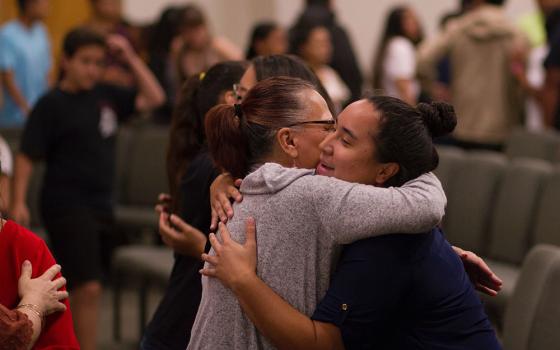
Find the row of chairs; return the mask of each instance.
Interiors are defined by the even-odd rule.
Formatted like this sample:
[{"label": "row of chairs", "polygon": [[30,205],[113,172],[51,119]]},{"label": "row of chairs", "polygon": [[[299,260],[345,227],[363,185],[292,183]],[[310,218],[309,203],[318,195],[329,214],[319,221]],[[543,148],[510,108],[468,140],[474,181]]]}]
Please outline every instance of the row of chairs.
[{"label": "row of chairs", "polygon": [[560,246],[560,217],[557,212],[558,204],[560,200],[560,167],[556,167],[549,162],[536,159],[520,159],[509,160],[504,154],[489,152],[465,152],[455,148],[439,147],[440,165],[436,172],[442,183],[448,197],[448,204],[443,224],[448,239],[452,244],[475,252],[485,258],[491,267],[504,281],[503,291],[495,298],[484,297],[488,313],[498,326],[502,325],[504,312],[519,278],[520,267],[528,251],[536,244],[548,244]]},{"label": "row of chairs", "polygon": [[540,159],[554,163],[560,162],[560,132],[550,130],[538,132],[531,132],[524,128],[518,128],[513,131],[506,142],[505,147],[505,153],[510,159],[521,158],[531,158]]},{"label": "row of chairs", "polygon": [[547,350],[560,348],[560,333],[557,328],[560,323],[560,248],[552,245],[537,245],[530,252],[524,261],[517,285],[506,310],[502,336],[504,350]]}]

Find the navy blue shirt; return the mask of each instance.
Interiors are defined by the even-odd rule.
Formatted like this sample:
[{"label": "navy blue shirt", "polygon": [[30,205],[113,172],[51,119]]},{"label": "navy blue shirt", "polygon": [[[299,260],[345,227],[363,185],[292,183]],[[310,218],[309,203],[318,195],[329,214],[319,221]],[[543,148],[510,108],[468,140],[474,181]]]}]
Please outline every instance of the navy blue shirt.
[{"label": "navy blue shirt", "polygon": [[329,289],[312,316],[314,320],[336,324],[340,329],[346,349],[479,349],[492,350],[501,348],[479,298],[473,288],[460,259],[437,228],[426,234],[393,234],[367,239],[345,246]]}]

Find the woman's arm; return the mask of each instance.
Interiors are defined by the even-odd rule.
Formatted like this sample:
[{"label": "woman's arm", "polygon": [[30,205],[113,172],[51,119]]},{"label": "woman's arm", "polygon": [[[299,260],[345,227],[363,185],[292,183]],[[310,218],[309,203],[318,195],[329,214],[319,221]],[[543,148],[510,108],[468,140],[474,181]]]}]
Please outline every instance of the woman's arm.
[{"label": "woman's arm", "polygon": [[138,84],[139,90],[136,100],[136,110],[143,111],[154,109],[162,105],[165,101],[165,94],[156,78],[146,65],[136,53],[126,38],[116,34],[108,37],[107,42],[110,49],[121,55],[130,68]]},{"label": "woman's arm", "polygon": [[201,273],[207,276],[219,278],[225,286],[233,291],[245,313],[263,335],[269,339],[273,344],[280,349],[344,349],[339,329],[333,324],[314,321],[291,306],[262,281],[256,274],[256,227],[253,219],[248,219],[246,241],[244,245],[240,245],[231,239],[229,232],[224,224],[220,223],[220,235],[224,244],[219,243],[214,234],[210,234],[210,241],[215,251],[215,256],[203,254],[202,259],[215,266],[212,268],[202,269]]},{"label": "woman's arm", "polygon": [[415,94],[414,96],[413,84],[412,80],[408,79],[399,79],[395,80],[395,86],[396,86],[400,96],[402,100],[409,104],[409,105],[414,106],[417,104],[417,100]]},{"label": "woman's arm", "polygon": [[440,222],[445,212],[446,198],[440,182],[435,175],[428,173],[408,182],[401,187],[384,188],[350,183],[332,178],[321,176],[308,176],[303,178],[300,192],[304,200],[309,200],[313,203],[317,216],[321,222],[323,230],[335,244],[347,244],[358,240],[383,234],[396,233],[417,233],[429,231]]}]

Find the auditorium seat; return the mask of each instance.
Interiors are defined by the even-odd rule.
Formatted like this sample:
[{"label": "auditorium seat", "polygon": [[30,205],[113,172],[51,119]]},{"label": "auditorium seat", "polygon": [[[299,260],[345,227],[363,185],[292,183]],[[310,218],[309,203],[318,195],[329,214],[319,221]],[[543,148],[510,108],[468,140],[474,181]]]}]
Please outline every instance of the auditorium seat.
[{"label": "auditorium seat", "polygon": [[553,173],[546,179],[539,202],[537,207],[536,220],[533,233],[533,244],[552,244],[560,247],[560,244],[560,166],[555,168]]},{"label": "auditorium seat", "polygon": [[156,287],[163,289],[167,284],[174,262],[173,251],[166,247],[160,247],[145,245],[131,245],[123,247],[117,249],[113,255],[112,260],[113,286],[114,293],[113,300],[113,336],[116,341],[120,340],[121,308],[121,291],[124,286],[137,288],[138,292],[138,299],[140,316],[138,322],[139,334],[143,334],[147,318],[147,294],[150,288]]},{"label": "auditorium seat", "polygon": [[515,286],[520,266],[526,254],[530,248],[530,234],[534,228],[534,218],[541,190],[546,179],[552,171],[552,167],[549,163],[534,159],[516,159],[511,162],[506,169],[498,190],[498,194],[492,214],[492,220],[489,233],[490,238],[487,257],[487,261],[491,268],[495,270],[504,282],[503,290],[495,297],[482,296],[486,303],[486,309],[490,317],[500,324],[502,319],[506,304]]},{"label": "auditorium seat", "polygon": [[448,203],[443,226],[447,238],[451,243],[464,249],[473,251],[480,255],[486,255],[488,244],[488,232],[492,209],[495,201],[498,185],[507,163],[507,159],[502,154],[491,152],[470,152],[456,165],[452,183],[447,191]]},{"label": "auditorium seat", "polygon": [[441,182],[444,189],[447,194],[450,186],[457,167],[465,157],[465,152],[461,149],[456,147],[448,146],[437,146],[437,149],[439,156],[440,161],[438,166],[434,172]]},{"label": "auditorium seat", "polygon": [[508,304],[505,316],[503,335],[503,345],[505,350],[537,350],[560,349],[560,333],[558,327],[560,323],[560,248],[552,245],[536,245],[525,258],[518,282]]},{"label": "auditorium seat", "polygon": [[157,216],[154,210],[158,194],[162,192],[167,192],[167,184],[165,156],[169,129],[150,125],[140,127],[136,127],[131,131],[131,135],[123,135],[130,140],[123,140],[117,149],[118,155],[122,157],[119,161],[125,168],[117,168],[117,175],[119,200],[115,212],[117,223],[121,228],[137,230],[153,229],[157,228]]},{"label": "auditorium seat", "polygon": [[536,158],[552,162],[556,162],[560,161],[560,135],[555,131],[550,130],[539,132],[531,132],[523,128],[518,128],[513,131],[506,143],[505,152],[507,156],[513,159],[522,157],[527,158]]}]

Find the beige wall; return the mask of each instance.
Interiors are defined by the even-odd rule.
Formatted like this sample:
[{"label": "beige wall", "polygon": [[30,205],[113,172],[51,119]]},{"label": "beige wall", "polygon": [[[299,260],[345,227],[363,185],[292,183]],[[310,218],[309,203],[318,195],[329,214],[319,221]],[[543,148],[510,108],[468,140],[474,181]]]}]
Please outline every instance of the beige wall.
[{"label": "beige wall", "polygon": [[[361,66],[365,74],[369,74],[372,59],[386,15],[391,7],[400,4],[409,4],[417,11],[428,36],[435,33],[440,17],[444,14],[454,9],[459,0],[411,0],[407,1],[391,0],[334,0],[339,20],[347,29],[352,40]],[[226,35],[237,44],[244,48],[252,25],[257,21],[265,19],[274,19],[284,25],[289,26],[301,10],[304,0],[195,0],[206,12],[211,21],[214,31],[220,35]],[[125,5],[125,11],[132,21],[145,22],[155,20],[162,9],[169,4],[186,4],[187,0],[123,0]],[[534,9],[533,0],[508,0],[506,9],[511,18],[516,18],[521,14]]]}]

